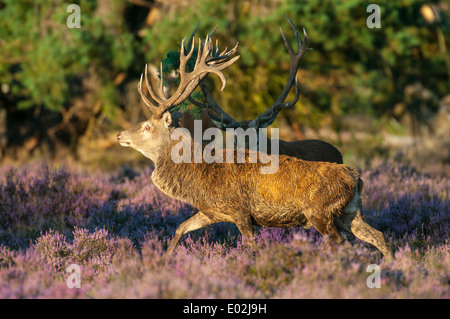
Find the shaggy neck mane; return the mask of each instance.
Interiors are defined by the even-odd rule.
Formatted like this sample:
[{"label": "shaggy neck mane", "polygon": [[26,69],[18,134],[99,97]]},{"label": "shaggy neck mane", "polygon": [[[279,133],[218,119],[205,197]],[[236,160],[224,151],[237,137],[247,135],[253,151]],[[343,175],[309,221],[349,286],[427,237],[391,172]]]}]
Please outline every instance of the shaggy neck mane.
[{"label": "shaggy neck mane", "polygon": [[193,163],[175,163],[171,158],[172,148],[181,141],[177,140],[171,140],[171,141],[164,150],[161,150],[161,154],[155,162],[155,168],[152,174],[153,183],[166,194],[189,203],[192,204],[192,194],[194,194],[196,189],[202,188],[202,183],[203,177],[207,172],[209,164],[203,161],[200,163],[194,163],[194,158],[200,158],[194,156],[202,156],[204,147],[202,144],[195,143],[192,138],[190,143],[191,161]]},{"label": "shaggy neck mane", "polygon": [[[222,163],[211,161],[205,162],[203,155],[210,156],[211,150],[205,150],[205,146],[190,139],[189,147],[186,146],[183,150],[188,149],[191,153],[190,161],[187,163],[175,163],[172,159],[172,149],[181,141],[172,139],[165,149],[160,151],[160,156],[155,163],[155,169],[152,175],[153,182],[161,191],[170,196],[187,202],[194,206],[194,194],[197,194],[196,200],[199,200],[198,194],[204,194],[206,190],[214,192],[214,188],[221,188],[220,190],[216,189],[219,193],[223,191],[223,187],[228,183],[228,179],[232,175],[234,179],[239,176],[239,172],[243,167],[243,165],[252,171],[256,170],[258,175],[261,166],[268,166],[259,161],[261,153],[256,151],[242,150],[233,149],[232,163],[227,164],[227,151],[220,149],[218,150],[213,148],[213,153],[216,151],[221,152],[222,159]],[[248,163],[251,157],[256,158],[256,163],[250,164],[238,164],[243,162]],[[196,160],[201,159],[201,162],[197,163]]]}]

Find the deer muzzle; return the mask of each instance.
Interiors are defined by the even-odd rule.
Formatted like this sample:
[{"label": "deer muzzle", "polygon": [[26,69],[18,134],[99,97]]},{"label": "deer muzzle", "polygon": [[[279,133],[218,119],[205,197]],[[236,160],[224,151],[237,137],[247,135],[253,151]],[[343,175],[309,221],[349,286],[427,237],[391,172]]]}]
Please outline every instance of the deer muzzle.
[{"label": "deer muzzle", "polygon": [[130,142],[123,139],[122,133],[118,133],[117,135],[117,139],[119,142],[121,146],[130,146]]}]

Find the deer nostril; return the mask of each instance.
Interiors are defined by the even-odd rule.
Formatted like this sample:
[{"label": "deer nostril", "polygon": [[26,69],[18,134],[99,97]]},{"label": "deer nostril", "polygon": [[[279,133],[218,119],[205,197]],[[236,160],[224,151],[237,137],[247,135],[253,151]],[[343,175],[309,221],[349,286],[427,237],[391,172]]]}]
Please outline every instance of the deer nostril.
[{"label": "deer nostril", "polygon": [[118,133],[117,136],[117,138],[120,142],[121,137],[121,133]]}]

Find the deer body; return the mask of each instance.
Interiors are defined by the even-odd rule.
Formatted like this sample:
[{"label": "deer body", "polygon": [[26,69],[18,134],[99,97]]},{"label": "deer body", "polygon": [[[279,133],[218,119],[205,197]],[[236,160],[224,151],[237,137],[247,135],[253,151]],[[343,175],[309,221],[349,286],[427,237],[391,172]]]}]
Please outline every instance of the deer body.
[{"label": "deer body", "polygon": [[[173,252],[181,237],[188,232],[222,221],[234,223],[245,238],[253,238],[253,224],[265,227],[290,227],[299,226],[315,228],[332,242],[339,244],[343,241],[339,231],[343,230],[352,233],[358,238],[374,245],[388,258],[392,256],[382,233],[365,223],[361,213],[361,194],[363,184],[356,170],[343,165],[326,162],[306,161],[284,155],[277,156],[278,162],[277,169],[269,174],[262,173],[262,166],[267,165],[260,162],[251,163],[251,152],[257,152],[257,158],[261,159],[262,152],[246,150],[234,150],[234,162],[230,163],[226,158],[226,152],[221,152],[225,159],[222,163],[206,161],[202,155],[198,163],[174,161],[172,152],[179,141],[171,139],[175,129],[172,123],[172,115],[169,111],[186,100],[207,74],[212,73],[218,75],[225,88],[226,80],[221,71],[236,61],[239,56],[229,59],[237,50],[237,44],[231,51],[219,53],[218,44],[214,50],[209,34],[203,46],[200,40],[197,58],[193,71],[187,73],[186,64],[192,55],[194,46],[185,55],[184,40],[181,45],[180,64],[180,85],[171,97],[167,98],[160,83],[157,91],[151,86],[146,68],[144,76],[148,91],[158,106],[148,99],[143,90],[143,76],[138,85],[138,90],[145,104],[149,107],[153,114],[152,118],[118,134],[117,138],[121,145],[136,149],[152,160],[155,166],[152,176],[154,184],[167,195],[186,202],[199,209],[197,213],[179,226],[167,250],[169,254]],[[285,98],[283,95],[270,111],[254,121],[254,128],[259,128],[261,120],[270,124],[280,107],[291,104],[282,104]],[[187,152],[203,152],[205,146],[195,145],[191,139]],[[293,62],[295,68],[305,51],[306,45]],[[284,91],[286,95],[291,86],[288,82]],[[236,159],[244,157],[245,161],[241,163]],[[225,122],[222,113],[221,125]],[[309,141],[312,145],[319,142]],[[191,158],[198,157],[191,153]],[[294,76],[291,71],[290,78]]]},{"label": "deer body", "polygon": [[[171,115],[167,112],[160,121],[152,119],[118,135],[121,145],[134,148],[152,160],[155,166],[152,176],[154,184],[167,195],[186,202],[199,209],[198,213],[180,225],[168,249],[169,254],[173,252],[180,239],[186,233],[219,222],[232,222],[236,225],[244,237],[253,238],[253,224],[265,227],[290,227],[301,226],[306,228],[315,227],[323,236],[327,235],[332,242],[339,244],[343,241],[339,231],[344,230],[352,233],[357,237],[374,245],[388,258],[392,256],[382,233],[365,223],[361,213],[361,200],[362,182],[357,171],[344,165],[334,163],[305,161],[284,155],[279,156],[278,170],[272,174],[260,174],[261,162],[249,163],[249,150],[245,151],[246,163],[237,164],[237,160],[233,163],[175,163],[171,157],[171,149],[178,141],[170,140],[170,133],[174,128],[170,127]],[[191,152],[197,150],[192,143]]]},{"label": "deer body", "polygon": [[[333,215],[338,215],[352,199],[358,186],[359,176],[356,170],[342,166],[325,163],[303,161],[287,156],[279,156],[279,169],[273,174],[260,174],[261,163],[248,163],[249,151],[246,151],[246,163],[239,164],[235,163],[200,163],[173,163],[168,149],[165,156],[155,163],[155,169],[152,175],[153,183],[167,195],[188,203],[197,208],[210,218],[219,221],[235,222],[250,219],[252,224],[267,227],[290,227],[311,225],[310,219],[317,220],[316,226],[320,228],[326,227],[326,221],[333,219]],[[216,218],[217,211],[221,214],[223,218]],[[320,222],[325,223],[319,227]],[[196,149],[192,146],[192,152]]]},{"label": "deer body", "polygon": [[[341,154],[339,150],[331,144],[321,140],[313,139],[309,139],[305,140],[293,141],[290,142],[282,140],[278,140],[279,148],[279,154],[293,157],[307,161],[320,161],[341,164],[343,163],[343,159]],[[268,154],[272,154],[270,147],[271,143],[268,143]]]}]

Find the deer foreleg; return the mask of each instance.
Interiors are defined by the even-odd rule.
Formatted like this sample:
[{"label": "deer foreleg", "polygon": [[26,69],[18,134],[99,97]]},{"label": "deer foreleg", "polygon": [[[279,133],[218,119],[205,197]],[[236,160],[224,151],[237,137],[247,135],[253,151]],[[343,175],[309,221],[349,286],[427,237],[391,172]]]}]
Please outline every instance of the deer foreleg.
[{"label": "deer foreleg", "polygon": [[214,220],[210,218],[201,212],[199,212],[181,224],[176,230],[175,235],[170,244],[167,251],[167,255],[171,255],[173,252],[182,236],[187,233],[204,227],[218,222],[220,220]]}]

